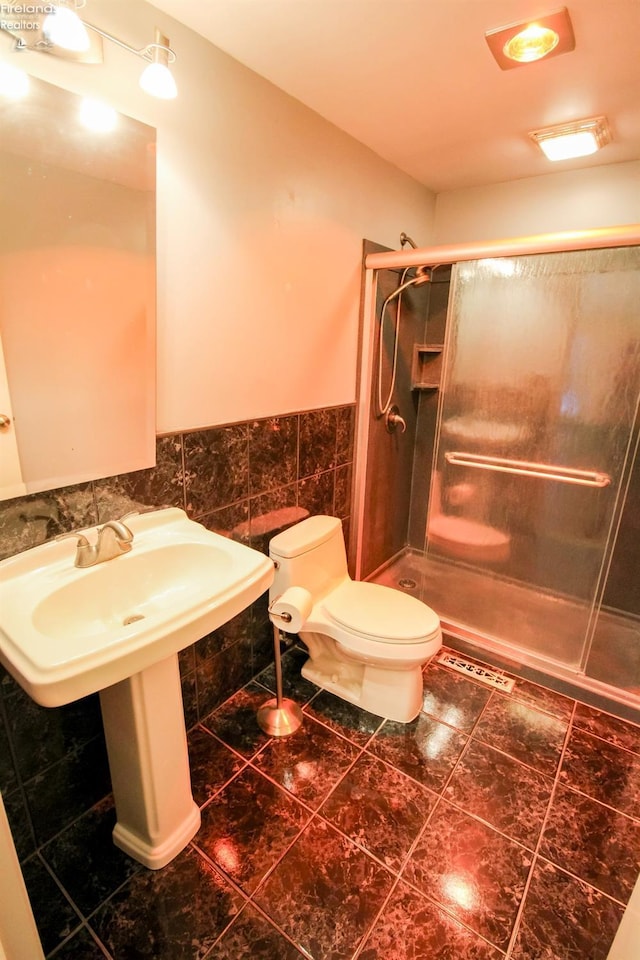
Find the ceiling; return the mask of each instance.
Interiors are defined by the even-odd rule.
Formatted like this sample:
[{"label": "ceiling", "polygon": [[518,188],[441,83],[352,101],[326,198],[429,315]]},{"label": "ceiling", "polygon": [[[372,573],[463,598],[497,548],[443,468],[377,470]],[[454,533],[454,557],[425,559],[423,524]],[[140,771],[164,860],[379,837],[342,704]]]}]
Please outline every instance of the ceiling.
[{"label": "ceiling", "polygon": [[[575,51],[502,72],[490,53],[484,35],[488,30],[555,11],[561,5],[551,0],[153,0],[153,5],[176,18],[352,136],[435,192],[512,180],[549,173],[640,158],[640,0],[566,0],[576,39]],[[592,157],[550,164],[526,134],[530,130],[602,114],[607,115],[614,141]]]}]

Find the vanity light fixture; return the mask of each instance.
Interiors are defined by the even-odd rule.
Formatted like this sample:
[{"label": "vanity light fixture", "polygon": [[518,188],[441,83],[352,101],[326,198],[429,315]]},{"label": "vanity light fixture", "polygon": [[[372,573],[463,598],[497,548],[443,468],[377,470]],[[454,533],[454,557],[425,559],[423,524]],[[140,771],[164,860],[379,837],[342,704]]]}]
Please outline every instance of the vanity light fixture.
[{"label": "vanity light fixture", "polygon": [[42,32],[45,38],[49,43],[68,51],[79,52],[87,51],[90,46],[90,39],[85,26],[76,11],[85,6],[86,0],[71,0],[70,4],[63,0],[59,0],[59,2],[47,5],[48,12],[42,24]]},{"label": "vanity light fixture", "polygon": [[590,155],[611,141],[611,136],[606,117],[601,116],[572,122],[553,127],[549,127],[530,132],[529,136],[536,142],[547,158],[552,161],[556,161]]},{"label": "vanity light fixture", "polygon": [[501,69],[506,70],[571,51],[576,45],[568,9],[564,7],[552,13],[531,21],[523,21],[515,23],[486,32],[485,36],[488,46]]},{"label": "vanity light fixture", "polygon": [[12,0],[2,7],[16,14],[16,19],[0,20],[0,29],[6,30],[16,36],[16,49],[42,52],[73,61],[87,63],[102,63],[102,39],[107,40],[147,62],[140,78],[140,85],[145,92],[162,99],[174,99],[177,95],[176,83],[168,66],[177,58],[167,39],[156,27],[153,41],[142,48],[136,48],[99,27],[81,18],[77,12],[86,6],[87,0],[55,0],[51,3],[29,6],[30,20],[18,19],[17,14],[21,7]]},{"label": "vanity light fixture", "polygon": [[139,81],[141,88],[151,95],[164,99],[174,99],[177,95],[177,86],[168,65],[172,55],[175,60],[175,55],[170,49],[168,40],[156,27],[155,34],[155,42],[147,47],[146,52],[151,52],[151,61],[143,71]]}]

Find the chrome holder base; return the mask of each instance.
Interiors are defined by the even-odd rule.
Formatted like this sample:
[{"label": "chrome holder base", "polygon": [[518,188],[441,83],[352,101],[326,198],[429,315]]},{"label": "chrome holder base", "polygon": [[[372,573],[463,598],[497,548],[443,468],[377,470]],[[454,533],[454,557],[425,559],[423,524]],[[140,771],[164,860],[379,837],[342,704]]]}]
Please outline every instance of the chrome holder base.
[{"label": "chrome holder base", "polygon": [[270,736],[280,737],[292,734],[302,725],[302,711],[298,704],[289,699],[283,699],[279,702],[277,698],[273,698],[261,706],[257,713],[257,720],[261,729]]},{"label": "chrome holder base", "polygon": [[257,711],[257,722],[261,729],[270,736],[281,737],[290,735],[300,728],[303,717],[301,708],[293,701],[282,696],[282,675],[280,649],[280,631],[274,623],[273,627],[274,637],[274,649],[276,684],[276,697],[265,702]]}]

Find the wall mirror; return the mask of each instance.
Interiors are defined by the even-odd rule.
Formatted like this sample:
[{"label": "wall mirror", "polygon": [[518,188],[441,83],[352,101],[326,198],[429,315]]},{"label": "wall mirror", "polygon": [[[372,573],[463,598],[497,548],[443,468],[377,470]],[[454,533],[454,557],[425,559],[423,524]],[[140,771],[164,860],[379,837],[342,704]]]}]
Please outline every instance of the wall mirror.
[{"label": "wall mirror", "polygon": [[155,129],[46,82],[30,77],[27,93],[18,100],[0,95],[0,438],[0,500],[153,466],[155,455]]}]

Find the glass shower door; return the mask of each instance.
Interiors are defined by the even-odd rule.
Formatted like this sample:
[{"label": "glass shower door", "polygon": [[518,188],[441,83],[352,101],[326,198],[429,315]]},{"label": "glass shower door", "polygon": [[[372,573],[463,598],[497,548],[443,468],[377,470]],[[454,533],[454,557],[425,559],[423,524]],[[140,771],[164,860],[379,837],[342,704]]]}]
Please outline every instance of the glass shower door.
[{"label": "glass shower door", "polygon": [[618,248],[477,261],[456,266],[448,319],[446,369],[440,404],[438,435],[427,525],[425,599],[430,603],[428,583],[443,584],[436,607],[442,618],[576,670],[584,666],[592,620],[601,591],[611,532],[618,510],[640,390],[640,249]]}]

